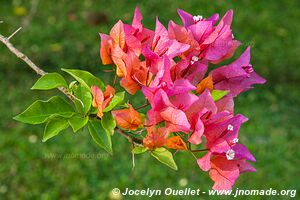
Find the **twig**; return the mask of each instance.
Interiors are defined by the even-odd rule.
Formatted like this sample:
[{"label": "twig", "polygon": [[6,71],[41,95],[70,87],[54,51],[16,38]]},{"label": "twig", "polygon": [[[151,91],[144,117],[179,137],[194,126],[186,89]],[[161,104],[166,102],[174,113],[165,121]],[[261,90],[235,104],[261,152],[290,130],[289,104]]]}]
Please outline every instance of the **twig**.
[{"label": "twig", "polygon": [[[179,132],[174,132],[174,134],[178,136],[186,143],[190,144],[186,138]],[[190,150],[190,149],[189,148],[189,150]]]},{"label": "twig", "polygon": [[117,86],[116,85],[117,79],[117,74],[115,74],[113,82],[113,87]]},{"label": "twig", "polygon": [[208,151],[210,149],[200,149],[196,150],[189,150],[192,152],[199,152]]},{"label": "twig", "polygon": [[[76,97],[70,92],[65,88],[63,87],[59,87],[58,90],[59,90],[65,94],[70,100],[74,101],[75,99],[78,100],[78,98]],[[81,105],[83,105],[82,101],[80,100]]]},{"label": "twig", "polygon": [[132,144],[132,153],[131,151],[132,155],[132,171],[135,167],[135,160],[134,147],[135,147],[133,143]]},{"label": "twig", "polygon": [[110,69],[106,70],[102,70],[105,72],[114,72],[114,70],[113,69]]},{"label": "twig", "polygon": [[173,154],[174,157],[179,151],[180,150],[176,150]]},{"label": "twig", "polygon": [[197,160],[198,159],[194,153],[190,151],[189,151],[193,157]]},{"label": "twig", "polygon": [[190,142],[186,143],[188,144],[188,149],[191,150],[191,143]]},{"label": "twig", "polygon": [[127,138],[127,140],[131,143],[132,143],[137,146],[143,147],[143,141],[141,139],[129,137],[131,136],[129,135],[122,130],[118,128],[116,128],[117,133],[118,132],[126,138]]},{"label": "twig", "polygon": [[149,105],[150,105],[148,102],[143,105],[136,108],[134,109],[138,110],[148,106]]},{"label": "twig", "polygon": [[[22,60],[32,69],[39,75],[42,76],[46,74],[48,72],[46,72],[33,63],[29,58],[17,49],[10,43],[9,39],[11,39],[20,29],[20,28],[17,30],[7,38],[0,34],[0,41],[14,54],[19,58]],[[62,87],[57,88],[62,92],[70,99],[71,99],[73,102],[75,98],[76,99],[73,95],[73,94],[69,92],[66,88]]]},{"label": "twig", "polygon": [[23,28],[21,27],[20,27],[8,37],[7,40],[9,40],[18,32]]}]

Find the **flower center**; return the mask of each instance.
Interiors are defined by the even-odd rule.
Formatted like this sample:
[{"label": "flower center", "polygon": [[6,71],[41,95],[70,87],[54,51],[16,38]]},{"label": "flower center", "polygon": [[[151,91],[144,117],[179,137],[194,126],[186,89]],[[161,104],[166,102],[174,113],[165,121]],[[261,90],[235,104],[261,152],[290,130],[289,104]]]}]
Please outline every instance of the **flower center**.
[{"label": "flower center", "polygon": [[167,84],[164,80],[161,84],[161,87],[164,88],[168,85]]},{"label": "flower center", "polygon": [[191,62],[191,64],[193,64],[199,60],[200,59],[196,56],[193,56]]},{"label": "flower center", "polygon": [[230,144],[228,145],[233,146],[237,143],[238,143],[239,139],[238,138],[234,138],[233,140],[228,143]]},{"label": "flower center", "polygon": [[226,152],[226,156],[227,160],[233,160],[235,156],[235,151],[231,149]]},{"label": "flower center", "polygon": [[247,73],[249,74],[253,72],[254,71],[251,64],[247,65],[249,66],[244,66],[242,67],[246,72]]},{"label": "flower center", "polygon": [[232,143],[236,144],[237,142],[238,144],[239,139],[238,138],[234,138],[232,141]]},{"label": "flower center", "polygon": [[233,125],[229,124],[227,128],[227,130],[231,131],[235,130],[234,129]]},{"label": "flower center", "polygon": [[197,22],[202,20],[203,18],[203,16],[199,15],[195,16],[193,16],[193,19],[194,23],[198,23]]}]

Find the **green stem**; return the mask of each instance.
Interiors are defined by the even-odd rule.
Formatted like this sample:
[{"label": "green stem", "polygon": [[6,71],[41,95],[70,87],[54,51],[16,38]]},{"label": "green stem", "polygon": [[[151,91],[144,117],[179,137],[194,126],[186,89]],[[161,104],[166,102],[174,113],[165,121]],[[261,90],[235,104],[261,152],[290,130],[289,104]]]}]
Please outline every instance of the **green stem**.
[{"label": "green stem", "polygon": [[199,152],[208,151],[210,149],[200,149],[196,150],[189,150],[192,152]]}]

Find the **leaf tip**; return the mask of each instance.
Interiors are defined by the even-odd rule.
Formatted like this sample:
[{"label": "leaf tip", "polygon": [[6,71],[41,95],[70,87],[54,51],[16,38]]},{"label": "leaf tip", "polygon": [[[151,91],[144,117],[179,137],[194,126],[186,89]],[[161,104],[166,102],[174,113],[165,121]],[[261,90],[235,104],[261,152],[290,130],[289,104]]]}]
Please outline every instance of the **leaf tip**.
[{"label": "leaf tip", "polygon": [[20,121],[19,122],[21,121],[19,115],[15,116],[12,118],[16,121]]}]

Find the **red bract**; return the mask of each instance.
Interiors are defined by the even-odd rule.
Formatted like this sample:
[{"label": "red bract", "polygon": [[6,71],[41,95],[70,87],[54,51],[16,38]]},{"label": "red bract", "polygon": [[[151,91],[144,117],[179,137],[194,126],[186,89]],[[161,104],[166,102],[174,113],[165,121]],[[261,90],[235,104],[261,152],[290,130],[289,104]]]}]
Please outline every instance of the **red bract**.
[{"label": "red bract", "polygon": [[116,121],[117,125],[121,128],[131,130],[137,130],[143,124],[141,116],[130,104],[128,104],[129,108],[128,109],[116,110],[112,111],[112,114]]},{"label": "red bract", "polygon": [[[147,111],[145,122],[147,133],[143,140],[143,145],[153,152],[156,148],[164,147],[172,149],[193,151],[187,143],[198,145],[205,141],[206,154],[197,160],[199,167],[204,171],[208,171],[211,178],[215,183],[212,189],[230,189],[241,172],[256,171],[247,161],[256,161],[247,148],[238,142],[238,133],[241,125],[249,119],[240,114],[234,114],[234,97],[251,88],[255,84],[265,84],[265,80],[254,72],[253,67],[250,63],[250,47],[235,61],[230,64],[216,68],[208,65],[216,64],[232,57],[241,42],[234,39],[231,28],[233,16],[233,10],[228,10],[218,23],[219,15],[215,14],[207,19],[201,16],[194,16],[184,11],[179,9],[178,13],[184,25],[176,24],[170,20],[167,30],[156,17],[156,27],[154,31],[145,28],[141,21],[142,16],[138,8],[136,8],[132,24],[124,24],[119,20],[108,35],[101,34],[101,44],[100,53],[103,64],[115,64],[117,76],[121,77],[120,84],[126,91],[133,95],[140,89],[152,108]],[[112,111],[118,126],[126,130],[138,130],[142,122],[138,112],[129,105],[129,109]],[[93,88],[94,101],[98,108],[100,117],[105,99],[97,88]]]},{"label": "red bract", "polygon": [[109,85],[107,85],[105,90],[104,93],[101,91],[101,89],[96,86],[92,86],[91,88],[93,96],[93,101],[92,103],[93,107],[97,108],[98,109],[97,116],[100,118],[102,118],[103,114],[103,110],[108,106],[115,93],[115,89]]},{"label": "red bract", "polygon": [[179,136],[175,136],[169,137],[169,133],[171,133],[165,127],[161,127],[157,129],[155,126],[151,126],[147,128],[147,135],[143,140],[143,142],[144,146],[152,150],[153,150],[156,148],[162,147],[164,146],[168,148],[179,150],[186,150],[187,148],[186,144]]}]

